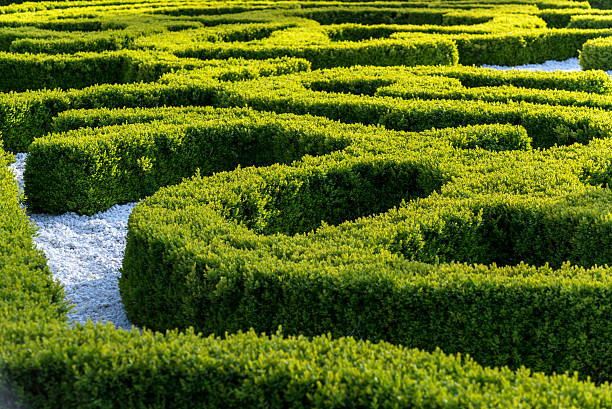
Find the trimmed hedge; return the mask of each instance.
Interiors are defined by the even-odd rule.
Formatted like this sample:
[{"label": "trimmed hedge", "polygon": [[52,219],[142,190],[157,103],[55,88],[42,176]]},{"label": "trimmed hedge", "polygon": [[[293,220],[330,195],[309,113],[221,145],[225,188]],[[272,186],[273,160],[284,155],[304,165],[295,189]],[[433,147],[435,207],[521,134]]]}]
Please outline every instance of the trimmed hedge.
[{"label": "trimmed hedge", "polygon": [[[348,135],[330,136],[317,129],[304,129],[304,119],[290,115],[279,117],[268,115],[258,115],[248,110],[204,110],[192,113],[181,110],[173,113],[166,110],[165,122],[153,122],[149,124],[122,125],[96,129],[88,128],[70,132],[50,135],[37,140],[30,146],[24,178],[26,183],[26,203],[29,210],[38,213],[60,213],[70,211],[92,214],[118,203],[134,201],[153,193],[163,186],[177,183],[199,171],[205,175],[224,170],[230,170],[237,166],[263,166],[275,163],[289,163],[307,154],[318,155],[342,148],[349,142]],[[307,119],[317,125],[316,117]],[[63,184],[63,180],[72,180],[70,185]],[[501,138],[512,137],[504,133]],[[471,142],[458,140],[458,144]]]},{"label": "trimmed hedge", "polygon": [[593,8],[602,9],[612,9],[612,3],[608,0],[589,0],[589,2]]},{"label": "trimmed hedge", "polygon": [[[608,30],[578,29],[550,29],[546,30],[513,30],[509,33],[475,34],[452,34],[440,36],[456,42],[459,56],[459,63],[463,65],[482,65],[486,64],[512,66],[523,64],[542,63],[548,60],[565,60],[579,55],[579,51],[588,40],[611,35],[612,31]],[[391,38],[399,39],[411,36],[412,34],[399,32],[391,35]]]},{"label": "trimmed hedge", "polygon": [[117,51],[119,52],[81,53],[70,55],[57,55],[0,53],[0,70],[3,74],[0,78],[0,92],[60,88],[64,89],[73,88],[82,88],[96,84],[111,83],[124,83],[142,81],[153,81],[159,78],[162,74],[181,68],[193,68],[203,66],[198,60],[181,60],[172,56],[155,53],[154,54],[130,51]]},{"label": "trimmed hedge", "polygon": [[458,61],[458,53],[454,42],[444,39],[413,38],[402,40],[374,40],[363,42],[349,42],[309,45],[291,44],[286,46],[280,45],[241,45],[231,44],[226,46],[215,43],[191,46],[175,51],[176,56],[183,57],[209,59],[244,58],[251,59],[262,59],[282,57],[286,56],[306,59],[312,63],[313,68],[326,68],[330,67],[375,64],[383,66],[394,65],[455,65]]},{"label": "trimmed hedge", "polygon": [[[152,110],[82,111],[70,123],[61,118],[59,124],[70,127],[94,123],[100,126],[131,121],[134,125],[115,125],[96,129],[84,128],[48,136],[35,140],[30,147],[24,176],[26,201],[29,210],[36,213],[61,213],[69,211],[90,214],[107,209],[114,204],[135,201],[153,193],[163,186],[177,183],[197,172],[207,175],[241,166],[263,166],[275,163],[289,163],[306,155],[319,155],[344,148],[354,141],[349,132],[324,120],[308,116],[262,114],[242,109],[173,109],[165,108]],[[463,149],[481,148],[500,151],[530,148],[530,139],[522,127],[491,125],[430,132],[427,136],[450,141],[452,146]],[[65,179],[72,180],[71,185],[61,188]],[[79,121],[86,114],[88,122]]]},{"label": "trimmed hedge", "polygon": [[[350,335],[428,349],[438,345],[446,351],[467,351],[485,365],[525,366],[548,372],[578,371],[599,381],[610,379],[609,342],[612,330],[606,318],[612,305],[608,289],[609,268],[571,268],[566,261],[587,267],[609,263],[612,255],[606,244],[612,237],[608,213],[612,205],[611,191],[587,186],[581,181],[582,163],[612,156],[610,139],[583,146],[577,145],[543,151],[488,152],[480,150],[459,153],[451,146],[456,131],[416,134],[396,133],[379,128],[329,124],[330,137],[342,134],[343,126],[358,142],[324,156],[265,168],[246,168],[191,180],[156,193],[137,206],[131,215],[120,289],[130,320],[153,329],[194,327],[204,333],[220,333],[253,327],[257,331],[270,331],[281,324],[286,332],[310,335],[329,331],[335,336]],[[312,130],[312,120],[307,118],[301,126]],[[482,264],[519,264],[510,268]],[[440,264],[456,261],[470,264]]]},{"label": "trimmed hedge", "polygon": [[359,403],[364,407],[391,407],[400,401],[410,405],[489,404],[502,402],[512,405],[519,402],[550,407],[569,405],[594,408],[612,403],[611,389],[607,386],[596,386],[566,375],[549,377],[526,370],[490,369],[482,367],[469,358],[445,355],[439,351],[429,353],[383,343],[374,344],[347,338],[333,340],[326,336],[309,339],[302,337],[260,336],[252,332],[233,335],[223,339],[196,335],[191,331],[160,334],[146,330],[129,332],[115,329],[110,325],[77,325],[71,329],[65,325],[66,307],[61,287],[53,282],[42,254],[32,243],[33,227],[18,204],[17,188],[7,168],[7,157],[0,153],[0,326],[0,403],[3,407],[78,408],[129,408],[152,404],[167,408],[188,408],[244,406],[265,408],[298,405],[326,408],[333,404],[344,405]]},{"label": "trimmed hedge", "polygon": [[597,386],[566,375],[548,377],[525,369],[517,371],[484,368],[469,358],[445,355],[439,351],[429,353],[383,343],[373,343],[347,338],[260,336],[252,332],[221,338],[196,336],[192,331],[161,334],[146,330],[129,332],[115,329],[110,325],[77,325],[71,329],[65,325],[66,306],[60,286],[53,283],[41,252],[36,249],[31,239],[32,227],[17,201],[17,188],[6,166],[6,155],[0,154],[0,323],[3,329],[0,335],[0,404],[7,407],[14,405],[45,408],[130,408],[149,403],[168,408],[187,408],[244,406],[261,408],[300,406],[328,408],[333,405],[359,405],[365,407],[394,407],[398,401],[410,406],[423,405],[536,405],[543,407],[569,406],[596,408],[612,404],[612,391],[608,385]]},{"label": "trimmed hedge", "polygon": [[612,15],[602,16],[590,16],[572,16],[569,27],[578,28],[586,28],[603,29],[607,29],[612,28]]},{"label": "trimmed hedge", "polygon": [[[17,200],[17,191],[0,152],[0,406],[7,406],[6,392],[24,400],[23,406],[49,408],[188,407],[607,407],[612,406],[611,386],[578,381],[590,375],[598,382],[610,380],[610,268],[593,266],[610,262],[612,196],[609,190],[611,150],[608,112],[557,105],[607,106],[607,95],[588,96],[574,91],[608,93],[611,81],[604,73],[554,74],[499,73],[463,67],[431,67],[337,70],[236,83],[243,80],[309,70],[309,61],[290,59],[275,62],[150,60],[162,42],[193,36],[203,49],[257,52],[275,47],[312,51],[314,66],[323,66],[325,57],[335,64],[373,63],[349,52],[375,46],[366,57],[394,64],[416,56],[388,46],[434,39],[449,46],[446,60],[457,62],[452,37],[415,35],[410,39],[385,39],[346,44],[334,43],[315,22],[288,16],[293,13],[321,13],[321,2],[245,3],[229,9],[225,3],[170,2],[121,2],[102,0],[93,9],[90,2],[39,2],[0,8],[0,26],[46,27],[57,32],[7,30],[0,43],[18,50],[55,52],[116,46],[101,40],[109,31],[85,33],[83,43],[68,30],[122,27],[137,47],[154,44],[114,73],[132,81],[161,79],[155,83],[106,84],[78,90],[13,93],[0,95],[0,127],[10,148],[26,150],[33,137],[56,131],[33,143],[26,173],[46,188],[74,173],[71,202],[88,209],[148,194],[199,169],[201,175],[242,165],[260,165],[188,180],[145,199],[132,216],[122,289],[130,312],[159,329],[191,325],[208,332],[251,328],[310,335],[314,338],[235,334],[222,339],[197,335],[190,329],[162,333],[116,330],[110,325],[66,327],[66,303],[31,241],[32,228]],[[550,56],[541,46],[554,44],[557,57],[571,54],[587,36],[608,35],[606,30],[542,30],[530,37],[515,31],[538,25],[544,12],[561,22],[568,7],[589,5],[561,0],[492,0],[485,11],[464,11],[484,4],[472,0],[449,3],[442,24],[476,23],[487,13],[494,19],[471,27],[479,31],[491,26],[491,39],[463,38],[470,53],[484,45],[482,56],[509,53],[526,60]],[[243,106],[246,101],[287,111],[308,111],[348,121],[366,120],[406,129],[427,129],[418,134],[332,122],[327,119],[235,109],[198,108],[193,105]],[[525,370],[485,369],[469,359],[372,342],[383,339],[433,350],[438,344],[449,352],[472,352],[480,364],[522,366],[547,372],[580,370],[580,375],[548,377]],[[66,77],[59,86],[97,81],[109,72],[79,78],[78,56],[38,56],[30,61],[45,60]],[[460,104],[443,98],[507,101],[510,96],[548,105],[497,103],[488,111],[483,102]],[[394,3],[396,16],[413,6],[434,16],[430,2]],[[373,96],[378,92],[413,98],[419,91],[428,101]],[[368,2],[374,21],[388,2]],[[240,28],[198,26],[254,21]],[[371,340],[367,341],[318,335],[326,332]],[[425,57],[433,61],[445,53],[433,48]],[[186,65],[199,70],[164,74]],[[584,144],[531,150],[576,141]],[[428,129],[459,124],[475,124],[460,128]],[[73,108],[102,108],[91,111],[65,112]],[[503,24],[503,10],[516,16]],[[519,49],[522,37],[533,50]],[[21,71],[35,79],[37,68]]]},{"label": "trimmed hedge", "polygon": [[18,39],[11,42],[8,51],[15,53],[33,53],[56,54],[73,54],[79,52],[91,52],[114,51],[130,47],[134,45],[134,36],[120,31],[119,33],[110,35],[105,33],[104,35],[96,36],[49,39],[50,38],[30,38]]},{"label": "trimmed hedge", "polygon": [[584,70],[596,69],[607,70],[612,70],[612,39],[604,38],[600,38],[586,42],[580,54],[580,64]]},{"label": "trimmed hedge", "polygon": [[358,6],[346,7],[335,7],[312,9],[290,13],[292,15],[316,21],[324,25],[348,23],[373,24],[392,24],[403,25],[407,24],[422,25],[472,25],[485,23],[492,19],[494,14],[489,11],[477,13],[464,10],[460,12],[442,8],[384,8],[375,8]]},{"label": "trimmed hedge", "polygon": [[[307,75],[270,78],[260,81],[220,84],[213,104],[217,106],[249,106],[259,110],[318,115],[347,122],[355,122],[367,124],[380,124],[395,130],[420,131],[435,127],[439,128],[489,123],[509,123],[526,127],[535,147],[548,147],[558,144],[586,143],[595,138],[606,138],[612,135],[609,114],[605,111],[591,108],[563,107],[522,103],[491,103],[480,101],[434,100],[402,100],[393,98],[361,96],[315,91],[306,89],[309,79]],[[325,75],[333,81],[333,70]],[[314,73],[314,79],[320,78],[320,74]]]},{"label": "trimmed hedge", "polygon": [[469,358],[444,354],[440,351],[428,353],[382,343],[374,344],[349,338],[333,340],[326,336],[309,339],[302,337],[258,336],[253,333],[231,335],[223,339],[171,332],[164,336],[144,330],[142,334],[119,331],[106,327],[67,329],[47,326],[36,332],[25,326],[13,331],[21,334],[29,332],[44,333],[45,349],[30,336],[25,343],[11,345],[10,375],[27,391],[28,401],[42,408],[134,408],[146,403],[169,409],[248,407],[253,408],[275,408],[298,407],[321,408],[356,406],[367,408],[392,408],[398,405],[439,407],[458,406],[536,406],[544,408],[567,407],[595,408],[608,406],[612,402],[610,386],[598,386],[567,375],[549,377],[524,369],[514,372],[506,368],[494,369],[482,367]]},{"label": "trimmed hedge", "polygon": [[[310,66],[305,60],[281,59],[266,61],[245,61],[241,67],[232,62],[208,61],[209,68],[165,75],[159,83],[143,84],[103,85],[70,92],[48,91],[0,95],[0,125],[8,148],[14,151],[25,151],[32,140],[50,130],[52,118],[60,112],[73,108],[120,107],[138,107],[204,105],[229,106],[251,104],[255,107],[299,113],[319,112],[321,115],[343,120],[386,124],[396,129],[417,130],[433,126],[453,126],[475,124],[482,120],[522,124],[541,116],[534,124],[525,126],[531,130],[549,120],[556,121],[541,126],[542,138],[534,135],[536,146],[547,146],[557,143],[569,143],[573,140],[586,141],[605,132],[605,125],[597,125],[607,114],[597,111],[569,108],[567,116],[559,117],[555,109],[545,106],[513,104],[493,106],[477,101],[461,105],[458,101],[428,102],[392,101],[387,99],[317,93],[298,86],[305,81],[330,83],[337,79],[349,90],[368,85],[368,93],[374,93],[378,87],[403,78],[442,76],[458,79],[467,87],[507,85],[546,89],[578,90],[605,93],[610,89],[611,80],[604,72],[558,73],[503,72],[467,67],[418,67],[407,69],[388,68],[388,73],[375,69],[356,68],[348,71],[336,70],[308,76],[290,77],[258,83],[230,84],[215,81],[231,81],[307,70]],[[606,108],[608,97],[588,97],[582,94],[525,92],[523,99],[530,101]],[[468,90],[474,97],[507,100],[503,90],[485,90],[480,93]],[[392,115],[408,112],[413,105],[416,109],[411,115],[425,115],[414,124],[396,120]],[[292,97],[289,102],[280,92],[267,90],[281,86],[307,98],[299,101]],[[434,115],[442,115],[448,122],[435,123],[427,121],[427,111]],[[547,130],[557,128],[558,139]],[[379,76],[384,82],[372,81]],[[571,122],[563,124],[563,117]],[[351,76],[348,86],[345,79]],[[367,117],[358,113],[368,112]]]},{"label": "trimmed hedge", "polygon": [[41,136],[50,129],[52,118],[60,112],[75,108],[120,107],[151,107],[169,105],[210,105],[212,94],[210,82],[215,80],[232,81],[251,79],[262,76],[286,74],[310,69],[310,65],[306,60],[287,58],[251,61],[235,60],[218,61],[214,60],[200,62],[207,68],[198,72],[207,78],[207,83],[188,81],[182,81],[172,84],[143,83],[115,85],[111,84],[64,92],[58,90],[0,94],[0,129],[3,133],[3,139],[7,149],[17,152],[25,152],[28,146],[35,137]]}]

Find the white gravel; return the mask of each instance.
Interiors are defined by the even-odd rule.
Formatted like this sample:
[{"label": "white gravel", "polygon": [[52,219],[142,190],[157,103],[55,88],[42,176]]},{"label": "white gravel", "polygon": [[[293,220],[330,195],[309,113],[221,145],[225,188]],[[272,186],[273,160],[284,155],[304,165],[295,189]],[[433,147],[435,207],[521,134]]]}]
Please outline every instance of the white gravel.
[{"label": "white gravel", "polygon": [[529,64],[517,66],[482,65],[483,68],[491,68],[501,70],[515,70],[538,71],[580,71],[581,69],[578,58],[571,58],[564,61],[557,61],[551,60],[541,64]]},{"label": "white gravel", "polygon": [[[119,272],[124,252],[128,218],[136,203],[117,205],[106,211],[90,216],[80,216],[72,212],[57,216],[34,214],[29,216],[38,228],[38,235],[34,240],[38,247],[45,253],[52,275],[63,285],[67,300],[75,306],[69,315],[69,321],[84,323],[89,319],[93,321],[112,322],[115,326],[130,329],[131,325],[125,314],[119,293],[118,284]],[[19,186],[23,189],[23,173],[27,154],[16,154],[16,162],[11,166]]]},{"label": "white gravel", "polygon": [[[541,64],[530,64],[515,66],[484,65],[481,67],[485,68],[489,68],[501,70],[515,70],[538,71],[544,71],[548,72],[553,71],[563,71],[568,72],[577,71],[581,71],[581,67],[578,58],[571,58],[563,61],[555,61],[553,60],[547,61]],[[612,77],[612,71],[606,71],[606,73]]]},{"label": "white gravel", "polygon": [[[130,329],[131,325],[125,314],[118,289],[119,270],[124,252],[128,218],[136,203],[117,205],[108,210],[89,217],[69,213],[57,216],[37,214],[29,215],[39,230],[35,242],[46,254],[49,266],[55,278],[64,285],[66,298],[76,306],[69,315],[69,320],[84,323],[89,319],[94,321],[113,322],[115,326]],[[577,57],[563,61],[548,61],[542,64],[533,64],[510,67],[489,65],[483,67],[505,70],[511,69],[537,71],[577,71],[581,70]],[[16,154],[16,163],[11,166],[19,186],[23,189],[23,173],[27,154]],[[608,72],[612,77],[612,70]]]}]

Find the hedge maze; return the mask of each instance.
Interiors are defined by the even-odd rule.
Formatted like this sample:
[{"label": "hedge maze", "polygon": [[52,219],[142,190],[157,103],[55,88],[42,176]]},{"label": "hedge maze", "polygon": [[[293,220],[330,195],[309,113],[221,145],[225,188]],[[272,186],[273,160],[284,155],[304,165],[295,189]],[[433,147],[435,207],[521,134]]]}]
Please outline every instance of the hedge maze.
[{"label": "hedge maze", "polygon": [[[0,406],[17,408],[438,407],[478,407],[603,408],[612,406],[612,165],[612,79],[603,70],[612,69],[612,12],[607,1],[538,0],[268,1],[81,0],[49,2],[2,2],[0,9],[0,381]],[[94,213],[139,200],[131,216],[119,286],[127,316],[140,330],[125,331],[108,324],[67,325],[68,303],[33,241],[35,231],[26,213]],[[496,71],[480,64],[517,65],[578,57],[585,72]],[[8,166],[17,152],[27,152],[24,195],[21,199]]]}]

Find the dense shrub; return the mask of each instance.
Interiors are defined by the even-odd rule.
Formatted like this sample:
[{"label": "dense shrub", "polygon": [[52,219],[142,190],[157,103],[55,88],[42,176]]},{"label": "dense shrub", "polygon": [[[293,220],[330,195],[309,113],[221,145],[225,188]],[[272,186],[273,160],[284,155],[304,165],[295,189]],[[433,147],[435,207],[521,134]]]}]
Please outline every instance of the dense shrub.
[{"label": "dense shrub", "polygon": [[[598,109],[556,106],[513,102],[493,104],[481,101],[467,101],[443,99],[437,100],[406,100],[315,91],[306,88],[311,77],[303,75],[272,78],[260,81],[221,84],[212,104],[219,106],[250,106],[259,110],[319,115],[343,121],[370,124],[381,124],[393,129],[411,131],[421,131],[435,127],[439,128],[489,123],[509,123],[525,127],[535,147],[548,147],[557,144],[585,143],[594,138],[607,138],[611,131],[608,113]],[[322,75],[331,82],[334,78],[334,70]],[[316,80],[322,77],[316,72],[312,78]]]},{"label": "dense shrub", "polygon": [[584,70],[593,69],[612,70],[612,39],[604,38],[599,38],[586,42],[580,54],[580,64]]},{"label": "dense shrub", "polygon": [[[64,92],[58,90],[0,94],[0,127],[6,147],[11,151],[24,152],[35,137],[41,136],[50,129],[52,118],[60,112],[73,108],[122,107],[152,107],[168,105],[207,105],[211,102],[212,90],[210,82],[215,80],[232,81],[251,79],[262,76],[285,74],[309,69],[310,65],[306,60],[287,58],[269,60],[245,61],[232,59],[223,61],[213,60],[200,62],[206,68],[199,72],[207,78],[207,82],[180,81],[173,84],[140,83],[115,85],[111,84]],[[144,72],[150,72],[145,65]]]},{"label": "dense shrub", "polygon": [[[611,387],[578,380],[610,381],[611,357],[610,297],[612,148],[610,117],[610,79],[604,72],[560,73],[503,72],[456,65],[457,60],[467,64],[518,64],[573,57],[587,40],[610,36],[609,12],[590,8],[584,0],[466,0],[436,4],[422,0],[325,3],[314,1],[257,2],[139,1],[75,1],[0,5],[0,91],[0,125],[3,140],[11,151],[28,151],[24,202],[31,211],[92,213],[116,203],[144,198],[132,213],[120,287],[129,317],[144,328],[128,332],[105,325],[66,325],[67,303],[31,239],[35,232],[19,202],[17,188],[6,166],[13,158],[0,150],[0,406],[55,408],[214,407],[611,407]],[[578,371],[577,375],[546,376],[531,370],[548,373]],[[350,67],[310,72],[310,67]],[[445,353],[471,353],[475,360]],[[224,59],[231,56],[275,60]],[[480,365],[511,366],[491,370]]]},{"label": "dense shrub", "polygon": [[452,65],[457,64],[458,58],[457,48],[452,41],[445,39],[434,39],[419,38],[404,40],[373,40],[365,42],[351,42],[316,45],[291,45],[283,46],[275,45],[261,46],[232,44],[228,45],[220,45],[216,43],[195,46],[177,51],[176,56],[206,59],[243,58],[252,59],[259,59],[274,58],[286,56],[302,58],[306,59],[312,63],[313,68],[321,68],[370,64],[386,66],[391,65]]},{"label": "dense shrub", "polygon": [[[351,136],[359,141],[338,152],[285,165],[240,169],[190,181],[160,191],[135,208],[131,218],[120,286],[128,315],[134,322],[156,329],[194,326],[205,333],[220,333],[253,327],[258,331],[270,331],[281,324],[286,332],[312,335],[329,330],[334,336],[353,335],[423,348],[438,345],[446,351],[467,351],[485,365],[523,365],[546,372],[576,370],[600,380],[609,379],[607,353],[610,334],[605,317],[610,306],[607,268],[584,269],[562,264],[567,261],[587,267],[609,263],[612,256],[605,245],[612,233],[606,213],[612,200],[610,191],[588,187],[580,181],[580,163],[588,157],[604,158],[611,154],[609,139],[590,146],[502,154],[479,150],[458,162],[453,147],[458,131],[415,134],[395,133],[379,128],[348,126]],[[520,264],[514,267],[474,266],[470,263]],[[460,261],[471,264],[437,264]]]}]

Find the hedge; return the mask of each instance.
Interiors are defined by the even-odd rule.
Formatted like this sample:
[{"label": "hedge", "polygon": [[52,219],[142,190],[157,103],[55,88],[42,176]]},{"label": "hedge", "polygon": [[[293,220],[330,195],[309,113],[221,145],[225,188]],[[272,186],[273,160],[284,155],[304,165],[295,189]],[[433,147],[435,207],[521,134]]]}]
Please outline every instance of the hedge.
[{"label": "hedge", "polygon": [[291,44],[286,46],[280,45],[242,45],[230,44],[225,46],[214,43],[191,46],[175,51],[176,56],[182,57],[208,59],[245,58],[250,59],[262,59],[282,57],[286,56],[306,59],[312,63],[313,68],[326,68],[331,67],[373,64],[385,66],[390,65],[457,65],[458,57],[457,48],[452,41],[444,39],[415,38],[402,40],[374,40],[363,42],[349,42],[308,45]]},{"label": "hedge", "polygon": [[203,66],[198,60],[182,60],[158,53],[148,53],[129,51],[115,51],[115,52],[64,54],[59,55],[0,53],[0,69],[3,74],[0,80],[0,90],[5,92],[10,91],[20,91],[42,89],[67,88],[82,88],[96,84],[111,83],[123,83],[143,81],[153,81],[157,79],[163,74],[175,69]]},{"label": "hedge", "polygon": [[[489,123],[509,123],[526,127],[535,147],[549,147],[556,144],[588,143],[592,138],[608,138],[611,132],[609,114],[602,110],[590,108],[563,107],[524,103],[490,103],[481,101],[439,100],[405,100],[383,97],[373,97],[315,91],[307,89],[308,75],[269,78],[261,81],[220,84],[213,101],[215,106],[249,106],[259,110],[318,115],[347,122],[355,122],[367,124],[380,124],[395,130],[420,131],[435,127],[439,128]],[[330,71],[327,75],[332,81],[334,72]]]},{"label": "hedge", "polygon": [[[288,163],[307,154],[316,155],[343,148],[349,136],[331,137],[316,129],[311,131],[302,129],[304,120],[291,115],[279,118],[264,115],[260,117],[247,110],[204,110],[191,114],[181,109],[161,122],[157,121],[147,124],[121,125],[96,129],[88,128],[70,132],[50,135],[37,140],[30,146],[24,178],[26,183],[26,203],[29,210],[38,213],[61,213],[69,211],[92,214],[118,203],[130,202],[154,193],[159,187],[177,183],[195,173],[196,169],[207,175],[219,171],[232,169],[238,164],[245,166],[263,166],[275,163]],[[62,184],[63,180],[71,180],[70,185]],[[317,118],[309,118],[315,125]]]},{"label": "hedge", "polygon": [[[585,141],[605,134],[605,112],[567,107],[562,110],[568,114],[557,115],[558,109],[539,105],[519,104],[490,105],[475,101],[464,104],[447,100],[439,102],[392,101],[387,99],[317,93],[298,86],[303,81],[330,83],[336,78],[351,77],[350,84],[367,84],[372,94],[380,86],[389,85],[390,80],[381,82],[372,81],[372,77],[386,77],[398,81],[403,77],[425,76],[425,81],[432,76],[443,76],[457,79],[468,87],[506,85],[545,89],[577,90],[604,93],[609,92],[611,81],[604,72],[556,73],[503,72],[467,67],[418,67],[407,69],[395,68],[386,73],[376,69],[356,68],[348,71],[336,70],[308,76],[290,77],[258,83],[230,84],[215,81],[232,81],[306,70],[310,67],[304,60],[282,59],[266,61],[250,61],[240,68],[232,61],[208,61],[209,68],[165,75],[159,83],[141,84],[105,85],[67,92],[47,91],[0,95],[0,125],[8,148],[14,151],[25,151],[32,140],[50,130],[52,118],[60,112],[73,108],[120,107],[151,107],[167,105],[206,105],[229,106],[251,104],[257,107],[299,113],[318,112],[323,115],[342,120],[386,124],[396,129],[411,130],[425,129],[429,126],[453,126],[475,124],[482,120],[490,122],[502,121],[525,125],[526,121],[537,121],[527,127],[532,132],[541,125],[542,139],[534,134],[535,146],[544,146],[576,140]],[[528,101],[600,107],[608,107],[608,98],[568,93],[538,93],[525,90],[523,99]],[[270,94],[267,90],[275,86],[286,87],[307,98],[303,101],[288,100],[276,91]],[[408,112],[420,116],[416,123],[407,123],[405,119],[398,121],[393,115]],[[469,91],[476,97],[494,94],[493,98],[504,100],[504,90],[486,90],[480,94]],[[367,110],[368,116],[359,117],[343,109]],[[447,122],[433,123],[435,115],[442,115]],[[556,136],[547,130],[557,128]]]},{"label": "hedge", "polygon": [[[242,109],[164,109],[152,110],[84,111],[79,113],[98,125],[129,122],[134,125],[116,125],[93,129],[83,128],[63,133],[49,135],[34,141],[30,147],[24,176],[26,201],[29,210],[36,213],[61,213],[69,211],[90,214],[107,209],[114,204],[135,201],[153,193],[163,186],[175,184],[198,171],[205,176],[220,171],[233,169],[237,166],[263,166],[275,163],[289,163],[306,155],[318,155],[344,148],[352,140],[346,130],[337,135],[322,130],[332,126],[326,121],[308,116],[304,118],[293,115],[262,114]],[[529,149],[530,139],[523,128],[497,125],[471,127],[450,131],[441,131],[427,135],[448,140],[457,148],[469,149],[478,147],[494,150]],[[78,122],[61,119],[59,123],[73,125]],[[73,182],[68,186],[61,182],[68,179]]]},{"label": "hedge", "polygon": [[444,355],[440,350],[430,353],[384,343],[374,343],[347,338],[333,339],[328,336],[308,338],[258,335],[252,332],[219,338],[196,335],[192,331],[157,333],[145,329],[130,332],[113,328],[111,324],[68,327],[65,322],[66,306],[60,286],[53,282],[42,254],[32,243],[33,227],[18,204],[17,187],[7,169],[7,156],[0,154],[0,318],[0,404],[6,407],[17,406],[48,408],[132,408],[145,404],[168,408],[186,408],[246,406],[262,408],[300,406],[325,408],[358,404],[363,407],[394,407],[398,401],[410,405],[457,406],[536,405],[543,407],[602,407],[612,404],[612,391],[608,385],[597,386],[568,375],[547,376],[524,369],[517,370],[484,368],[465,356]]},{"label": "hedge", "polygon": [[[557,29],[535,30],[513,30],[509,33],[473,34],[451,34],[440,37],[454,41],[457,45],[459,57],[459,63],[463,65],[482,65],[486,64],[510,66],[535,63],[542,63],[548,60],[564,60],[578,56],[579,51],[588,40],[611,35],[611,30],[577,29]],[[391,38],[399,39],[411,36],[411,34],[398,32],[391,35]]]},{"label": "hedge", "polygon": [[[280,325],[290,334],[314,335],[329,331],[334,336],[353,336],[428,349],[437,346],[448,352],[466,351],[485,365],[525,366],[550,373],[575,370],[601,381],[609,379],[610,327],[606,318],[611,307],[607,267],[590,267],[609,263],[612,255],[605,245],[612,235],[608,214],[612,201],[610,190],[587,186],[582,180],[582,164],[612,156],[610,139],[588,145],[537,151],[476,152],[459,154],[441,135],[396,133],[379,128],[329,124],[329,139],[346,129],[358,141],[337,152],[284,165],[239,169],[194,179],[160,191],[139,204],[131,215],[120,288],[129,318],[137,324],[159,330],[193,326],[199,331],[218,334],[251,328],[268,332]],[[312,119],[299,126],[312,130]],[[584,267],[567,266],[566,260]]]},{"label": "hedge", "polygon": [[[140,83],[115,85],[111,84],[64,92],[58,90],[0,94],[0,129],[3,133],[3,138],[6,148],[16,152],[25,152],[28,146],[35,137],[41,136],[50,129],[52,118],[60,112],[73,108],[120,107],[128,106],[135,107],[140,106],[151,107],[167,105],[208,105],[211,99],[211,88],[209,84],[205,84],[182,81],[174,84]],[[217,79],[228,81],[251,79],[261,76],[285,74],[310,69],[310,64],[306,60],[287,58],[253,61],[231,60],[220,61],[216,60],[201,62],[206,68],[198,72],[210,81]],[[142,68],[147,72],[146,67]]]},{"label": "hedge", "polygon": [[587,70],[591,69],[612,70],[612,39],[604,38],[600,38],[586,42],[580,54],[580,64],[583,69]]},{"label": "hedge", "polygon": [[589,2],[593,8],[602,9],[612,9],[612,3],[608,0],[589,0]]},{"label": "hedge", "polygon": [[73,54],[79,52],[91,52],[114,51],[130,47],[134,45],[134,36],[122,32],[118,32],[120,33],[109,35],[105,33],[105,35],[74,38],[58,38],[54,39],[44,38],[31,38],[17,39],[12,41],[7,51],[14,53],[33,53],[56,54]]}]

